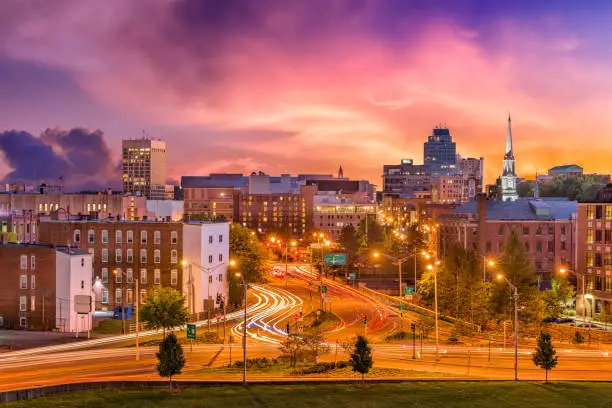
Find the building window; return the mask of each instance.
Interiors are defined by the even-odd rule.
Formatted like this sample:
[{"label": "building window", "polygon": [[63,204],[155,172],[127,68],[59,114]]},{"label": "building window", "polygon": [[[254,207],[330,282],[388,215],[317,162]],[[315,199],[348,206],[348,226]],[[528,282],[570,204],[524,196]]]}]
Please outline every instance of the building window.
[{"label": "building window", "polygon": [[218,276],[218,281],[221,282],[222,282],[223,278],[223,274],[220,273]]},{"label": "building window", "polygon": [[30,264],[30,268],[32,271],[36,269],[36,259],[34,255],[31,255],[30,259],[31,263]]},{"label": "building window", "polygon": [[161,273],[160,269],[155,269],[154,272],[154,284],[158,285],[161,284]]},{"label": "building window", "polygon": [[523,227],[523,235],[528,235],[530,234],[530,230],[529,227]]},{"label": "building window", "polygon": [[177,244],[178,240],[178,235],[177,231],[172,231],[171,234],[171,244]]},{"label": "building window", "polygon": [[147,293],[146,290],[142,289],[144,290],[140,290],[140,302],[141,304],[145,304],[146,302],[146,297]]},{"label": "building window", "polygon": [[115,304],[118,305],[122,305],[122,292],[120,288],[117,288],[115,292]]},{"label": "building window", "polygon": [[102,230],[102,242],[103,244],[107,244],[108,242],[108,230]]},{"label": "building window", "polygon": [[126,262],[128,263],[132,263],[133,261],[133,249],[127,249],[126,252]]},{"label": "building window", "polygon": [[540,241],[539,240],[536,244],[536,252],[538,253],[542,253],[543,245],[542,247],[542,242]]},{"label": "building window", "polygon": [[595,209],[595,218],[598,219],[602,219],[603,217],[603,206],[601,205],[597,205]]},{"label": "building window", "polygon": [[101,292],[101,303],[104,304],[108,304],[108,289],[104,288]]},{"label": "building window", "polygon": [[20,296],[20,300],[19,309],[21,311],[26,311],[27,309],[27,296]]},{"label": "building window", "polygon": [[612,255],[608,254],[605,254],[604,257],[604,268],[605,266],[608,270],[612,265]]},{"label": "building window", "polygon": [[108,268],[102,268],[102,273],[101,271],[102,277],[102,283],[104,284],[108,283]]},{"label": "building window", "polygon": [[104,248],[103,248],[101,252],[101,262],[103,263],[107,263],[108,261],[108,249]]},{"label": "building window", "polygon": [[220,234],[218,238],[218,242],[221,243],[223,242],[223,235]]},{"label": "building window", "polygon": [[140,282],[142,285],[146,285],[147,283],[147,270],[145,269],[141,269],[140,276]]},{"label": "building window", "polygon": [[20,275],[20,289],[24,290],[27,289],[27,275]]},{"label": "building window", "polygon": [[597,267],[601,267],[603,262],[602,261],[602,256],[600,253],[596,253],[595,255],[594,262],[594,266]]},{"label": "building window", "polygon": [[564,251],[566,250],[566,241],[561,241],[561,250]]},{"label": "building window", "polygon": [[28,259],[27,255],[21,255],[20,260],[20,268],[23,270],[27,270],[28,263]]},{"label": "building window", "polygon": [[155,249],[157,250],[154,250],[154,263],[157,264],[161,263],[161,253],[159,249]]},{"label": "building window", "polygon": [[542,227],[543,226],[538,225],[536,229],[536,235],[542,235],[543,230]]},{"label": "building window", "polygon": [[116,249],[115,252],[115,262],[118,263],[122,263],[122,250],[120,249]]},{"label": "building window", "polygon": [[586,263],[587,267],[593,267],[594,263],[594,259],[593,254],[592,252],[587,252],[586,255]]},{"label": "building window", "polygon": [[605,291],[609,292],[612,291],[612,278],[610,277],[606,277],[605,280]]},{"label": "building window", "polygon": [[221,254],[219,254],[218,257],[219,262],[222,262],[223,260],[223,255]]},{"label": "building window", "polygon": [[128,230],[126,233],[126,240],[128,244],[134,243],[133,242],[133,232],[132,230]]},{"label": "building window", "polygon": [[93,230],[89,230],[88,233],[88,243],[90,244],[94,244],[95,242],[95,231]]},{"label": "building window", "polygon": [[147,244],[147,231],[141,231],[141,244]]},{"label": "building window", "polygon": [[171,285],[177,285],[178,281],[178,273],[176,269],[172,269],[174,270],[171,270]]},{"label": "building window", "polygon": [[127,289],[126,292],[126,300],[128,305],[133,303],[133,294],[132,289]]},{"label": "building window", "polygon": [[36,288],[36,277],[35,275],[31,275],[30,280],[30,288],[33,290],[37,289]]},{"label": "building window", "polygon": [[147,262],[147,250],[145,249],[141,249],[140,252],[140,262],[146,264]]},{"label": "building window", "polygon": [[33,294],[30,298],[30,311],[34,311],[36,310],[35,301],[35,297]]},{"label": "building window", "polygon": [[208,258],[209,264],[212,264],[213,262],[213,256],[211,255],[210,254]]},{"label": "building window", "polygon": [[594,240],[594,234],[592,229],[588,229],[587,232],[587,244],[593,244]]},{"label": "building window", "polygon": [[25,317],[21,317],[20,320],[20,327],[22,327],[26,328],[27,326],[27,318]]},{"label": "building window", "polygon": [[175,264],[179,261],[178,260],[177,250],[171,250],[171,264]]},{"label": "building window", "polygon": [[127,283],[129,284],[133,283],[133,270],[132,268],[128,268],[126,271],[126,273]]},{"label": "building window", "polygon": [[588,206],[587,207],[587,219],[594,219],[595,210],[595,206],[590,205]]},{"label": "building window", "polygon": [[554,227],[551,225],[549,225],[548,228],[548,233],[549,235],[553,235],[554,233]]},{"label": "building window", "polygon": [[547,247],[548,252],[554,252],[554,241],[548,241],[548,249]]},{"label": "building window", "polygon": [[81,236],[80,229],[79,231],[78,229],[74,231],[73,236],[73,241],[77,244],[79,244],[81,241]]},{"label": "building window", "polygon": [[212,282],[212,274],[208,276],[208,283],[211,284]]},{"label": "building window", "polygon": [[158,245],[161,244],[161,235],[160,231],[154,231],[154,244]]},{"label": "building window", "polygon": [[115,282],[118,283],[122,283],[122,272],[121,268],[117,268],[114,272],[115,276]]},{"label": "building window", "polygon": [[566,228],[565,226],[561,226],[561,235],[565,235],[566,233]]},{"label": "building window", "polygon": [[212,244],[213,242],[213,236],[211,235],[209,235],[209,244]]},{"label": "building window", "polygon": [[529,242],[525,242],[525,248],[526,252],[529,252],[530,251],[530,247]]},{"label": "building window", "polygon": [[122,231],[120,230],[116,230],[115,239],[116,244],[122,244]]},{"label": "building window", "polygon": [[599,243],[602,242],[603,238],[603,235],[602,230],[595,230],[595,242]]}]

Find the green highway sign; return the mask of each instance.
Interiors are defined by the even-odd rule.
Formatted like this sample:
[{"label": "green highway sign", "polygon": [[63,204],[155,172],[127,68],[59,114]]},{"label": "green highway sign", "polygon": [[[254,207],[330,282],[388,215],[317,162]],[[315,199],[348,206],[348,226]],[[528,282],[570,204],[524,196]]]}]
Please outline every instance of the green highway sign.
[{"label": "green highway sign", "polygon": [[356,273],[350,273],[349,275],[349,279],[351,280],[355,280],[357,278]]},{"label": "green highway sign", "polygon": [[404,310],[404,305],[402,304],[399,305],[399,309],[400,311]]},{"label": "green highway sign", "polygon": [[196,325],[194,324],[187,324],[187,338],[190,339],[196,339]]},{"label": "green highway sign", "polygon": [[412,287],[405,287],[404,290],[404,294],[406,295],[410,295],[414,294],[414,288]]},{"label": "green highway sign", "polygon": [[322,293],[326,293],[328,289],[327,286],[323,285],[319,285],[321,286],[318,286],[318,291]]},{"label": "green highway sign", "polygon": [[326,254],[325,255],[325,264],[328,265],[335,265],[339,266],[346,265],[347,261],[347,257],[346,254],[342,253],[328,253]]}]

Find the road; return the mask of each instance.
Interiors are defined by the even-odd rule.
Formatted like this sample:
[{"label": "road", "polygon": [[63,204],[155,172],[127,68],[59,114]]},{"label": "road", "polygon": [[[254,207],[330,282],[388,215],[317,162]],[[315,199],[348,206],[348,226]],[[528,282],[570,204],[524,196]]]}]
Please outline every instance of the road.
[{"label": "road", "polygon": [[[324,280],[333,299],[331,309],[342,321],[325,335],[330,346],[330,352],[322,356],[323,361],[345,360],[349,357],[337,343],[366,330],[362,321],[362,313],[368,316],[367,333],[369,338],[375,341],[373,356],[376,367],[413,371],[392,373],[394,377],[413,377],[415,371],[421,372],[418,377],[514,379],[514,355],[511,349],[441,346],[437,354],[433,344],[391,344],[381,343],[383,339],[401,326],[401,321],[392,309],[363,294],[334,281]],[[136,363],[134,347],[111,347],[125,340],[127,335],[80,343],[0,354],[0,390],[16,389],[60,383],[88,381],[105,381],[125,379],[160,379],[155,371],[155,347],[141,347],[141,360]],[[250,296],[247,324],[247,357],[278,357],[279,343],[286,337],[286,324],[290,323],[295,331],[295,318],[301,308],[305,314],[320,308],[320,299],[316,289],[319,283],[306,267],[291,266],[288,280],[278,279],[267,285],[252,285],[249,290]],[[240,311],[227,316],[234,321],[228,323],[228,329],[234,339],[234,344],[185,347],[187,365],[178,379],[241,380],[240,370],[221,369],[242,356],[241,341],[243,323]],[[608,380],[612,378],[612,356],[607,349],[578,350],[574,349],[558,349],[560,363],[551,374],[551,379],[584,380]],[[530,362],[533,349],[521,348],[519,356],[520,379],[541,379],[544,373]],[[252,379],[296,379],[286,373],[249,373]],[[202,331],[208,325],[205,321],[197,323]],[[144,337],[158,333],[149,331]]]}]

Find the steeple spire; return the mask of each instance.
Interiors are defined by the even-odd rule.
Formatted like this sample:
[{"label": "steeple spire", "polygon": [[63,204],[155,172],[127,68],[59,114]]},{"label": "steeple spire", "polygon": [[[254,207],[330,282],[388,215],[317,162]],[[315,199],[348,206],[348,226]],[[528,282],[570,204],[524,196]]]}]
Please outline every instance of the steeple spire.
[{"label": "steeple spire", "polygon": [[506,147],[505,158],[508,159],[513,159],[513,144],[512,140],[511,119],[510,114],[509,112],[508,121],[508,126],[506,143]]},{"label": "steeple spire", "polygon": [[338,172],[338,178],[342,178],[344,177],[343,172],[342,166],[340,166]]}]

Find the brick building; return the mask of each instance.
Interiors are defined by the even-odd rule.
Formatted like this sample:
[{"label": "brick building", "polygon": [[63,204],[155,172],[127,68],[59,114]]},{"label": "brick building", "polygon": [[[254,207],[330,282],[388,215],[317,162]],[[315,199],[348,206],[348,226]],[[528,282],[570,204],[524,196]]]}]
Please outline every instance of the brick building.
[{"label": "brick building", "polygon": [[135,280],[139,279],[139,296],[142,302],[148,290],[158,286],[169,287],[182,291],[183,278],[181,269],[183,224],[172,222],[144,221],[130,221],[108,219],[104,220],[58,221],[42,221],[40,225],[40,242],[44,244],[71,244],[92,255],[92,268],[90,280],[99,281],[100,286],[96,294],[96,309],[113,309],[122,304],[133,304],[135,300]]},{"label": "brick building", "polygon": [[92,296],[91,265],[91,255],[77,248],[57,247],[32,244],[14,244],[2,243],[0,247],[0,270],[2,274],[2,285],[0,285],[0,326],[11,329],[56,330],[71,332],[89,330],[91,326],[91,315],[77,315],[75,308],[75,295]]},{"label": "brick building", "polygon": [[562,266],[572,268],[574,264],[575,235],[577,202],[560,199],[544,199],[540,200],[522,199],[511,201],[490,200],[483,194],[479,194],[476,199],[465,204],[448,213],[438,216],[439,230],[439,252],[442,257],[451,245],[458,242],[469,248],[473,248],[486,257],[496,259],[503,251],[503,246],[511,229],[516,228],[521,234],[536,272],[543,281],[549,281],[553,276],[555,270]]}]

